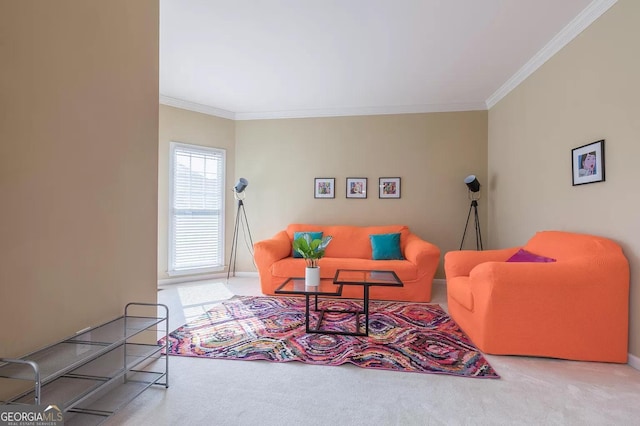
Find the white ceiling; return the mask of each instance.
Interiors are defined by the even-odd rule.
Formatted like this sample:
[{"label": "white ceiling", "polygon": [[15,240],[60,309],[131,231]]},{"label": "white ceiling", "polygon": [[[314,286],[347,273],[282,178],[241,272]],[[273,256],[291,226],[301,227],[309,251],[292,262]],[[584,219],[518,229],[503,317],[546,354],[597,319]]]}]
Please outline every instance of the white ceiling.
[{"label": "white ceiling", "polygon": [[247,119],[472,110],[488,109],[618,0],[160,0],[160,96],[163,103],[234,119]]}]

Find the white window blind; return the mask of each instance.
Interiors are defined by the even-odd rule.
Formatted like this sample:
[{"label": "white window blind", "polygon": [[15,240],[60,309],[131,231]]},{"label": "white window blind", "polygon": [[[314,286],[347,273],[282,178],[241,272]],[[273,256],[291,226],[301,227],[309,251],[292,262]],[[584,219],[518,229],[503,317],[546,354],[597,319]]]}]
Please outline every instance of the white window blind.
[{"label": "white window blind", "polygon": [[170,179],[169,250],[169,274],[178,274],[204,272],[224,269],[224,197],[225,151],[220,149],[189,145],[172,142],[170,158]]}]

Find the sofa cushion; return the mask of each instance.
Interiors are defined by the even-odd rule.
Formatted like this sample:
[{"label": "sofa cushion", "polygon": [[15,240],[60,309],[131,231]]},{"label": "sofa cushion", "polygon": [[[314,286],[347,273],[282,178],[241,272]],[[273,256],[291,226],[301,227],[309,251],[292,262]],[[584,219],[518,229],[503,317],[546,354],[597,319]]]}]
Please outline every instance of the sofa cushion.
[{"label": "sofa cushion", "polygon": [[400,233],[391,233],[389,234],[376,234],[370,235],[370,240],[372,248],[372,260],[402,260],[403,258],[400,246]]},{"label": "sofa cushion", "polygon": [[[319,231],[318,232],[310,231],[302,231],[298,232],[294,232],[293,239],[292,241],[294,241],[301,237],[305,234],[309,234],[312,240],[318,239],[322,239],[323,237],[323,232]],[[295,258],[301,258],[303,257],[299,252],[295,251],[292,246],[292,251],[294,259]]]},{"label": "sofa cushion", "polygon": [[516,253],[506,260],[506,262],[533,262],[537,263],[552,262],[556,262],[556,259],[551,258],[535,254],[530,252],[523,249],[519,249]]}]

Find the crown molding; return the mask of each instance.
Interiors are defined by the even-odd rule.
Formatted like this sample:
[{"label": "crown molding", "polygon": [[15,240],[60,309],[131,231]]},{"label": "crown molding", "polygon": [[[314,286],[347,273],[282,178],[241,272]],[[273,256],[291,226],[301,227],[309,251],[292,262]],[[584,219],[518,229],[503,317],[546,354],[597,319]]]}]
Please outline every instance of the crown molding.
[{"label": "crown molding", "polygon": [[548,60],[571,41],[615,4],[619,0],[593,0],[587,7],[566,26],[548,43],[494,93],[486,100],[486,109],[490,109],[520,84]]},{"label": "crown molding", "polygon": [[160,94],[159,99],[160,104],[179,108],[192,111],[210,115],[223,118],[234,120],[236,119],[236,114],[230,111],[210,106],[174,98]]},{"label": "crown molding", "polygon": [[307,118],[328,117],[351,116],[374,115],[408,114],[419,113],[442,112],[487,110],[485,102],[467,102],[465,103],[433,104],[427,105],[395,106],[373,107],[358,107],[336,108],[310,109],[279,111],[251,112],[239,112],[235,114],[237,120],[283,119],[290,118]]},{"label": "crown molding", "polygon": [[249,120],[274,119],[331,117],[348,116],[375,115],[407,114],[418,113],[443,112],[486,110],[486,104],[482,102],[475,102],[402,106],[368,107],[336,108],[312,109],[277,111],[249,112],[235,112],[166,96],[161,94],[159,98],[161,104],[210,115],[233,120]]}]

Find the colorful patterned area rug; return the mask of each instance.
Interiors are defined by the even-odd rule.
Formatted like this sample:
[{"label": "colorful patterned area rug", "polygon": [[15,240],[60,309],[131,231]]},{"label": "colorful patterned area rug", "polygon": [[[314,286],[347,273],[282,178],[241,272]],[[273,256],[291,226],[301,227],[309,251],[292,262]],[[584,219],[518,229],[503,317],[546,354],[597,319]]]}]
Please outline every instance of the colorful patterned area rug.
[{"label": "colorful patterned area rug", "polygon": [[[370,301],[369,337],[322,334],[306,334],[305,329],[305,299],[301,297],[237,297],[221,303],[200,317],[170,333],[168,351],[170,355],[239,360],[266,360],[276,362],[298,361],[310,364],[333,365],[352,363],[358,367],[410,372],[445,374],[467,377],[500,378],[482,354],[457,325],[439,305],[401,302]],[[321,328],[331,330],[355,330],[355,319],[354,315],[326,313]],[[329,303],[331,309],[354,310],[361,309],[362,302],[344,299],[333,299],[320,301],[320,308]],[[317,315],[312,309],[310,314],[315,322]],[[362,326],[365,316],[360,315]]]}]

